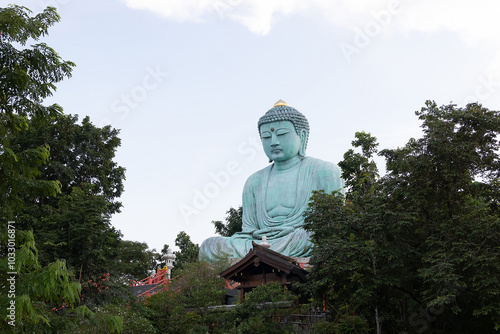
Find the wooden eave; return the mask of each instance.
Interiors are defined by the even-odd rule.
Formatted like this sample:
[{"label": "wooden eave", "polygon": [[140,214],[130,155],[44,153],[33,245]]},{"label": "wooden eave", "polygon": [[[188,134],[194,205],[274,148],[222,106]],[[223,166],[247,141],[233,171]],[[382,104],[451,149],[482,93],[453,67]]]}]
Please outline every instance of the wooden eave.
[{"label": "wooden eave", "polygon": [[251,243],[253,247],[245,257],[235,264],[219,274],[221,276],[230,280],[240,281],[242,278],[238,274],[244,271],[248,267],[252,265],[253,266],[257,257],[262,264],[263,263],[288,275],[292,273],[298,276],[301,280],[305,280],[305,276],[307,275],[307,271],[303,269],[291,258],[266,248],[260,246],[254,242]]}]

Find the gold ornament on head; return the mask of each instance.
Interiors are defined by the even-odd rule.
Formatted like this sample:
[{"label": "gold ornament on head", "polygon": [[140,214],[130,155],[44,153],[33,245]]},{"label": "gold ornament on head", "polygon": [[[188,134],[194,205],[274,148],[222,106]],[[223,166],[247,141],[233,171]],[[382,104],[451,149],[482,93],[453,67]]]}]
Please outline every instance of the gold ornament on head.
[{"label": "gold ornament on head", "polygon": [[277,101],[273,106],[273,107],[280,106],[288,106],[290,105],[286,102],[280,99],[280,100]]}]

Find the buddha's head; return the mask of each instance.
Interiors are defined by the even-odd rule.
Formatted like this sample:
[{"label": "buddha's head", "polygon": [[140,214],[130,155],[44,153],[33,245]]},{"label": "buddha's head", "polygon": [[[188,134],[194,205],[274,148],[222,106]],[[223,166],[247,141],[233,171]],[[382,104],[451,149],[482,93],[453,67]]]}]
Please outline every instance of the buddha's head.
[{"label": "buddha's head", "polygon": [[267,111],[265,115],[260,118],[258,124],[259,133],[263,144],[264,150],[270,161],[280,161],[287,160],[296,156],[304,157],[305,155],[309,133],[309,124],[304,115],[294,108],[290,107],[286,102],[279,100],[271,109]]}]

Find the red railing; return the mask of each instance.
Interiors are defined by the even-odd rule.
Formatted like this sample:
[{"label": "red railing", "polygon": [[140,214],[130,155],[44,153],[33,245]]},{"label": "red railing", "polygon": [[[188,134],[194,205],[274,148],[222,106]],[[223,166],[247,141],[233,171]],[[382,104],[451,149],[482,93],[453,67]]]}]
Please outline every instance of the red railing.
[{"label": "red railing", "polygon": [[169,290],[169,284],[171,280],[177,278],[175,277],[171,279],[167,278],[168,269],[157,269],[156,273],[141,280],[137,281],[133,281],[128,285],[131,287],[136,286],[151,285],[155,286],[137,296],[138,297],[149,297],[161,291],[165,290]]},{"label": "red railing", "polygon": [[[155,286],[137,296],[138,297],[149,297],[161,291],[170,289],[170,281],[171,281],[179,277],[179,275],[169,280],[167,277],[168,269],[157,269],[156,273],[141,280],[137,281],[133,281],[128,285],[131,287],[136,286],[151,285],[155,285]],[[225,285],[225,289],[231,290],[239,286],[241,284],[234,281],[230,281],[226,280]]]},{"label": "red railing", "polygon": [[130,285],[128,286],[138,286],[145,285],[158,284],[163,282],[168,279],[167,277],[168,269],[157,269],[156,273],[143,279],[139,281],[131,281]]}]

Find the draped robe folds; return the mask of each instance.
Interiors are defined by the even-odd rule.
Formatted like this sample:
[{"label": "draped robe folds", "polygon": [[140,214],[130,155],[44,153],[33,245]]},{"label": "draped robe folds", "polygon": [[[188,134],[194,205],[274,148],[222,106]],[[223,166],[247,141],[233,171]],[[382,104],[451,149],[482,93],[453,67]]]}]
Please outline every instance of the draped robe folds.
[{"label": "draped robe folds", "polygon": [[243,216],[242,231],[237,233],[230,237],[212,237],[203,242],[200,249],[200,255],[202,259],[215,259],[226,253],[231,258],[244,257],[252,247],[252,241],[259,243],[262,239],[252,237],[255,231],[263,231],[265,236],[267,231],[279,227],[290,227],[294,230],[286,235],[276,238],[273,231],[267,238],[267,242],[271,244],[271,249],[287,256],[296,257],[309,257],[312,245],[309,239],[310,234],[302,228],[304,221],[303,216],[313,190],[323,190],[327,193],[337,190],[343,191],[344,183],[340,176],[340,168],[332,163],[309,157],[304,157],[300,164],[297,183],[294,208],[286,217],[270,218],[266,208],[266,199],[268,180],[274,165],[273,164],[251,175],[244,186],[243,195]]}]

